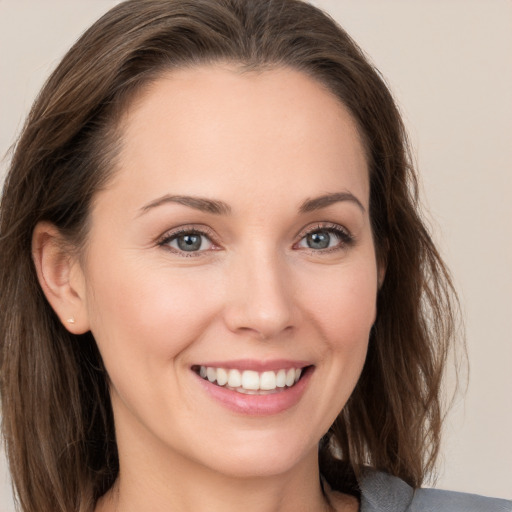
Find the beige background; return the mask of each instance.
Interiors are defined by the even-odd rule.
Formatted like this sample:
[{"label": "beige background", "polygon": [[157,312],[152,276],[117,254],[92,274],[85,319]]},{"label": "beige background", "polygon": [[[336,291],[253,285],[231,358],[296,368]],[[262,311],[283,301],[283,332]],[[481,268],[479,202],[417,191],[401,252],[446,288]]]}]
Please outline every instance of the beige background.
[{"label": "beige background", "polygon": [[[443,454],[439,470],[438,487],[512,498],[512,248],[512,1],[506,0],[315,0],[315,4],[329,11],[368,53],[387,79],[399,101],[413,140],[422,178],[424,197],[431,213],[435,235],[452,270],[460,293],[465,312],[471,370],[466,398],[458,400],[447,422]],[[0,155],[4,154],[22,125],[23,119],[44,79],[76,37],[102,13],[117,2],[112,0],[0,0]],[[0,512],[12,512],[13,508],[4,459],[0,463]]]}]

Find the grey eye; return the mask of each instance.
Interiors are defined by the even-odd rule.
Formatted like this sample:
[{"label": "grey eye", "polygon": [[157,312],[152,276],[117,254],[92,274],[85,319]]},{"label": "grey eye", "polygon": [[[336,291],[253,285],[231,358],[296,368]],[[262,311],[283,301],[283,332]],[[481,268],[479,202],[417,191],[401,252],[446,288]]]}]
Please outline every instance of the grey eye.
[{"label": "grey eye", "polygon": [[190,232],[188,233],[177,234],[168,240],[167,245],[179,251],[186,252],[196,252],[206,250],[212,247],[212,243],[207,236],[199,233]]},{"label": "grey eye", "polygon": [[325,249],[330,247],[331,235],[326,231],[316,231],[318,232],[309,233],[306,237],[306,243],[309,248],[316,249]]},{"label": "grey eye", "polygon": [[307,233],[302,237],[297,246],[300,248],[311,249],[318,251],[329,249],[342,248],[350,246],[353,242],[351,235],[337,227],[330,227],[326,228],[320,227]]},{"label": "grey eye", "polygon": [[186,234],[188,235],[183,235],[177,238],[177,243],[180,250],[187,251],[196,251],[200,249],[202,243],[202,239],[201,235],[193,234]]}]

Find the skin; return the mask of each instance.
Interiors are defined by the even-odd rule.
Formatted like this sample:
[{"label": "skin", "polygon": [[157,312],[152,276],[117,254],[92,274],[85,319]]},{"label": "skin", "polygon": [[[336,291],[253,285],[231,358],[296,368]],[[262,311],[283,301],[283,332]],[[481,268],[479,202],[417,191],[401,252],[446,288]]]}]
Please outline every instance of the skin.
[{"label": "skin", "polygon": [[[369,180],[363,147],[352,117],[333,95],[311,78],[289,68],[243,73],[234,67],[217,65],[171,72],[147,87],[132,104],[123,121],[123,146],[113,181],[95,197],[86,252],[79,260],[64,254],[57,230],[43,223],[34,231],[34,257],[43,289],[63,323],[74,333],[92,330],[109,373],[120,460],[120,476],[114,487],[98,504],[97,511],[261,511],[357,510],[357,500],[332,491],[321,492],[316,446],[347,401],[363,368],[370,330],[376,316],[376,292],[383,273],[377,266],[369,216]],[[207,361],[227,361],[238,359],[264,361],[287,359],[307,361],[314,368],[298,403],[278,414],[255,416],[233,412],[206,394],[191,366]],[[225,203],[231,212],[213,213],[171,201],[157,202],[165,194],[206,198]],[[206,233],[200,250],[191,254],[179,250],[174,233],[192,228]],[[299,210],[306,200],[334,193],[345,193],[344,199],[307,212]],[[329,232],[332,244],[328,249],[309,248],[306,232]],[[351,242],[335,234],[334,228],[350,234]],[[73,315],[75,323],[65,323]]]}]

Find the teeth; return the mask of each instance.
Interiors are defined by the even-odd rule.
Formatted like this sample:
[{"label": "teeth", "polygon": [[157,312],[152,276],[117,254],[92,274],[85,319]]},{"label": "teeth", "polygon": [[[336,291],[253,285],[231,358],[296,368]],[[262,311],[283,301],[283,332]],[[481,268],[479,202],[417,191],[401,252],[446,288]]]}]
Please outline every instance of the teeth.
[{"label": "teeth", "polygon": [[302,372],[302,368],[297,368],[281,369],[277,371],[265,371],[260,373],[255,371],[250,370],[240,371],[236,369],[229,369],[200,366],[199,370],[199,374],[202,378],[207,380],[220,386],[226,386],[242,393],[251,394],[257,394],[258,391],[272,391],[280,388],[291,387],[299,380]]},{"label": "teeth", "polygon": [[289,369],[286,374],[286,381],[285,379],[286,386],[292,386],[295,381],[295,370],[292,368],[293,369]]},{"label": "teeth", "polygon": [[233,370],[229,370],[228,375],[229,375],[228,380],[228,386],[232,388],[237,388],[242,386],[242,377],[241,372],[235,369],[231,369]]},{"label": "teeth", "polygon": [[258,390],[260,387],[260,378],[258,372],[252,371],[244,371],[242,374],[242,387],[247,390]]},{"label": "teeth", "polygon": [[217,372],[215,368],[208,367],[206,373],[207,379],[211,382],[215,382],[217,378]]},{"label": "teeth", "polygon": [[279,370],[276,375],[276,385],[277,387],[282,388],[286,386],[286,370]]},{"label": "teeth", "polygon": [[260,389],[265,390],[271,390],[276,388],[276,376],[275,372],[271,371],[266,371],[261,374],[260,379]]},{"label": "teeth", "polygon": [[219,386],[224,386],[228,381],[228,373],[225,369],[221,368],[217,368],[217,382]]}]

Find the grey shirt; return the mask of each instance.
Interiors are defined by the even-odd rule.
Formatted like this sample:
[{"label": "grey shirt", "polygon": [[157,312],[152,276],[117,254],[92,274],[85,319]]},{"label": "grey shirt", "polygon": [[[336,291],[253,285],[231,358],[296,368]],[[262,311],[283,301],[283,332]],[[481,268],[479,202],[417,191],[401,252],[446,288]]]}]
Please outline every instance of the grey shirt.
[{"label": "grey shirt", "polygon": [[366,472],[364,477],[359,482],[361,493],[361,512],[512,512],[512,501],[500,499],[484,497],[478,495],[434,489],[414,489],[400,479],[384,473],[370,470]]}]

